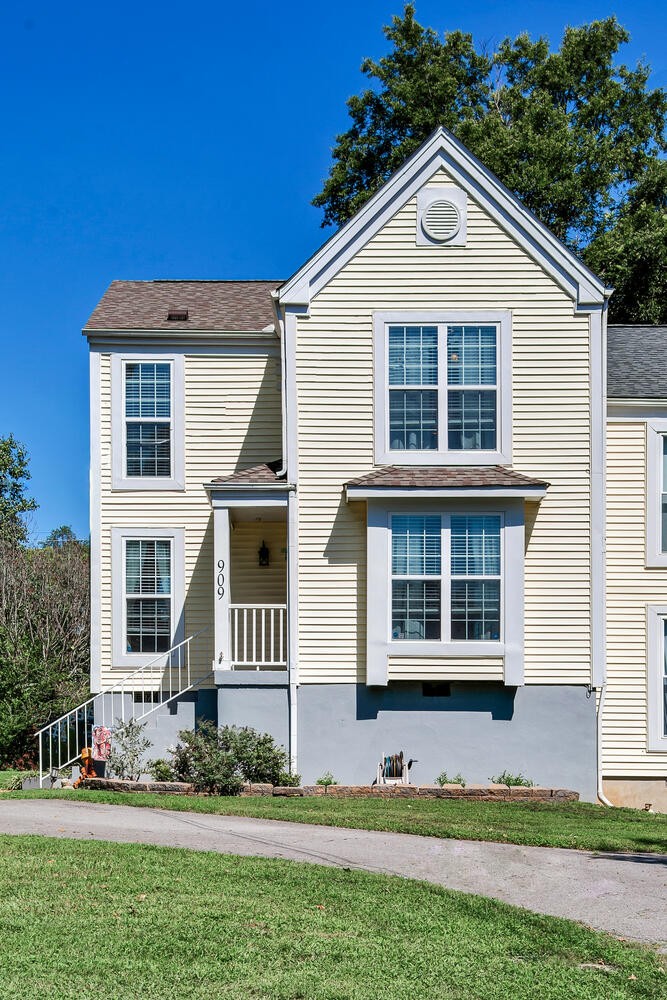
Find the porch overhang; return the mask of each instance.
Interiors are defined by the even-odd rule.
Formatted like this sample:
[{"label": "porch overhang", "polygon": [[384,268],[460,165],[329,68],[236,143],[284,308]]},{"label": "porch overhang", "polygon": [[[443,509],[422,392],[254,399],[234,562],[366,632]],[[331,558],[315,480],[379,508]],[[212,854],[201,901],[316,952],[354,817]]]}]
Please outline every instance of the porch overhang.
[{"label": "porch overhang", "polygon": [[213,509],[223,509],[253,507],[287,507],[289,493],[295,489],[294,484],[286,482],[281,460],[276,460],[236,472],[230,476],[217,478],[204,485]]}]

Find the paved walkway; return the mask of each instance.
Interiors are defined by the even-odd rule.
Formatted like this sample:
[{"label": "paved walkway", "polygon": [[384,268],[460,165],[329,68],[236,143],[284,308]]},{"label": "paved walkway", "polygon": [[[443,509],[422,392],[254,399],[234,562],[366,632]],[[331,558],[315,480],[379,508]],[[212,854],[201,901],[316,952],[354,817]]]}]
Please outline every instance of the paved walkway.
[{"label": "paved walkway", "polygon": [[488,896],[538,912],[573,919],[626,938],[656,944],[667,951],[667,857],[658,855],[608,854],[470,841],[444,840],[410,835],[335,828],[270,820],[189,813],[62,800],[20,800],[0,798],[0,833],[45,835],[68,838],[144,843],[218,852],[286,859],[379,872],[424,880],[452,889]]}]

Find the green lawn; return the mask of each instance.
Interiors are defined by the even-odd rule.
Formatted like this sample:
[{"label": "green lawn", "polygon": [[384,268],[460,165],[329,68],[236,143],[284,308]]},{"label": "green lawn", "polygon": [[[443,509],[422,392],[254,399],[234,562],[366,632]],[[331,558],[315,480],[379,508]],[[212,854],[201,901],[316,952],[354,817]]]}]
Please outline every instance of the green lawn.
[{"label": "green lawn", "polygon": [[597,851],[667,852],[667,815],[628,809],[615,809],[583,803],[568,803],[560,805],[454,801],[450,800],[389,800],[373,799],[190,797],[112,793],[77,790],[60,792],[31,792],[5,793],[18,797],[36,797],[54,795],[107,803],[285,820],[315,824],[398,832],[449,838],[507,842],[530,845],[573,848]]},{"label": "green lawn", "polygon": [[275,860],[253,859],[156,847],[9,836],[0,837],[0,998],[90,1000],[109,996],[114,1000],[216,998],[252,1000],[383,1000],[442,1000],[614,1000],[665,997],[666,981],[662,957],[564,920],[540,916],[494,901],[447,891],[421,882]]},{"label": "green lawn", "polygon": [[13,770],[0,770],[0,789],[4,789],[8,788],[13,780],[19,777],[28,777],[28,772],[21,772]]}]

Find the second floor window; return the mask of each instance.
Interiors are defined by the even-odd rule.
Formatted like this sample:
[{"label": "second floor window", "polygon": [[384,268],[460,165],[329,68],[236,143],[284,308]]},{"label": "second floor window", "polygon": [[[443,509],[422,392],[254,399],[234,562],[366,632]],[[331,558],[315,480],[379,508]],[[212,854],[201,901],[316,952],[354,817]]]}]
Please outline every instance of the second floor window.
[{"label": "second floor window", "polygon": [[171,362],[125,362],[124,382],[125,438],[125,475],[129,478],[169,478],[172,474],[172,417]]}]

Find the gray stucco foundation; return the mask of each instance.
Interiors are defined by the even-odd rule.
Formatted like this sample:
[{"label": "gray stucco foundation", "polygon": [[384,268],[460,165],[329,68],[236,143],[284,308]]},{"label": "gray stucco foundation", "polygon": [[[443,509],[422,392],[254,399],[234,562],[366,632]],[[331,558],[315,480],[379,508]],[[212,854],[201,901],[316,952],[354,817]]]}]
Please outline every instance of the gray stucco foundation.
[{"label": "gray stucco foundation", "polygon": [[267,682],[266,675],[256,684],[249,683],[246,675],[237,683],[233,683],[233,678],[225,677],[224,681],[218,688],[218,725],[249,726],[261,732],[268,732],[280,746],[288,748],[289,742],[289,712],[288,689],[284,682],[284,674],[277,683]]},{"label": "gray stucco foundation", "polygon": [[417,759],[409,775],[413,784],[431,783],[443,769],[451,776],[459,771],[469,783],[484,783],[505,769],[531,777],[536,784],[570,788],[579,792],[582,799],[592,801],[596,799],[596,729],[595,698],[587,696],[587,688],[572,686],[529,686],[514,688],[491,684],[451,683],[449,695],[426,695],[421,683],[394,683],[385,688],[369,688],[364,685],[301,685],[298,694],[298,769],[305,783],[312,783],[326,771],[331,771],[340,783],[361,784],[372,782],[381,755],[403,751],[406,758]]}]

